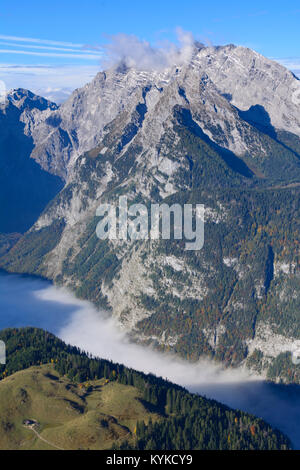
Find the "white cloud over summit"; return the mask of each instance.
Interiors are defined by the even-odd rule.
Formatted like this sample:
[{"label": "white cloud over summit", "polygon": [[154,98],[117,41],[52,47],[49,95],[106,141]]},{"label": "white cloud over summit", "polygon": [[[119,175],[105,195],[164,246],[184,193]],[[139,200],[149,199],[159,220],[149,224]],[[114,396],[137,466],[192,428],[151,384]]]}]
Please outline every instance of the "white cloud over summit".
[{"label": "white cloud over summit", "polygon": [[177,27],[177,33],[178,45],[168,41],[158,46],[152,46],[149,42],[140,39],[134,35],[118,34],[111,37],[111,42],[103,47],[107,55],[103,59],[104,66],[111,66],[119,63],[123,63],[129,67],[135,67],[142,70],[157,69],[162,69],[174,65],[181,65],[190,60],[194,49],[195,40],[192,34]]}]

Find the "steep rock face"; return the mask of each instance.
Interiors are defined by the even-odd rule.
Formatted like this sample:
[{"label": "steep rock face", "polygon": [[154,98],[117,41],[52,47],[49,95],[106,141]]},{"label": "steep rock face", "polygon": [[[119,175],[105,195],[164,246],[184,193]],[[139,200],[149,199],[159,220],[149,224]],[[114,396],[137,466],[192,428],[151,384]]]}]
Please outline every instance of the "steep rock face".
[{"label": "steep rock face", "polygon": [[67,180],[68,168],[73,166],[78,156],[96,146],[99,142],[103,134],[103,128],[121,112],[130,109],[135,106],[136,101],[135,94],[150,83],[154,86],[160,86],[167,80],[168,72],[162,74],[146,72],[138,72],[134,70],[113,69],[106,72],[100,72],[93,81],[81,89],[75,91],[67,102],[63,103],[57,111],[53,112],[51,116],[36,125],[32,132],[34,137],[35,145],[33,156],[45,169],[61,176]]},{"label": "steep rock face", "polygon": [[223,47],[205,48],[200,51],[197,57],[197,64],[204,69],[210,78],[216,85],[219,91],[227,96],[228,100],[235,106],[241,110],[246,111],[250,108],[259,105],[257,112],[252,119],[261,124],[262,118],[266,123],[269,117],[269,124],[275,128],[293,133],[299,136],[300,132],[300,80],[284,67],[277,63],[262,56],[254,51],[247,48],[230,45]]},{"label": "steep rock face", "polygon": [[[298,81],[288,71],[246,49],[230,47],[198,50],[189,64],[160,73],[144,72],[122,68],[99,74],[92,83],[74,93],[70,100],[58,109],[36,113],[37,126],[31,125],[35,146],[32,156],[48,171],[60,174],[67,180],[66,186],[54,199],[31,229],[0,262],[5,269],[40,274],[73,288],[81,296],[109,309],[137,341],[151,342],[160,348],[170,350],[190,359],[196,359],[205,353],[227,364],[247,363],[249,367],[269,374],[270,378],[299,382],[299,370],[292,364],[289,347],[299,341],[299,228],[300,134],[297,129],[300,109],[290,101],[289,87],[297,89]],[[117,204],[122,193],[131,202],[201,203],[205,205],[205,242],[202,251],[186,252],[182,241],[107,241],[98,239],[95,232],[97,222],[96,209],[102,201]],[[292,126],[286,126],[283,118],[277,121],[271,105],[260,104],[264,89],[257,89],[257,97],[252,92],[250,79],[247,105],[238,100],[249,74],[253,73],[258,88],[260,72],[262,68],[267,101],[271,101],[271,91],[276,74],[288,82],[285,101],[281,88],[282,114],[288,113]],[[232,56],[241,55],[237,66],[236,98],[228,97],[229,78],[222,84],[210,69],[209,54],[215,59],[214,66],[217,70],[225,53],[229,64],[236,63]],[[249,71],[240,80],[241,60]],[[234,68],[228,65],[227,75],[234,82]],[[272,349],[267,343],[271,337],[274,344]],[[264,336],[261,332],[265,327],[269,333]]]},{"label": "steep rock face", "polygon": [[[164,71],[143,71],[123,66],[99,73],[92,82],[81,89],[75,91],[68,100],[50,114],[39,114],[29,127],[36,145],[32,155],[44,169],[67,179],[69,170],[74,164],[79,155],[95,147],[103,139],[105,127],[121,113],[131,111],[138,103],[139,95],[143,89],[149,89],[147,107],[155,106],[157,100],[164,102],[163,97],[174,85],[183,101],[190,104],[197,111],[199,123],[208,137],[225,148],[241,156],[258,158],[270,150],[247,127],[247,123],[253,124],[268,135],[276,136],[276,129],[299,135],[300,81],[290,72],[275,62],[269,60],[247,48],[232,46],[195,49],[191,62],[179,67],[175,66]],[[175,102],[180,99],[176,95]]]},{"label": "steep rock face", "polygon": [[63,187],[63,183],[61,179],[44,171],[30,156],[34,146],[32,136],[27,131],[25,123],[31,120],[33,116],[43,113],[48,113],[57,108],[54,104],[25,90],[19,89],[9,94],[5,102],[0,105],[0,211],[0,232],[4,233],[15,232],[24,232],[31,227],[47,204]]}]

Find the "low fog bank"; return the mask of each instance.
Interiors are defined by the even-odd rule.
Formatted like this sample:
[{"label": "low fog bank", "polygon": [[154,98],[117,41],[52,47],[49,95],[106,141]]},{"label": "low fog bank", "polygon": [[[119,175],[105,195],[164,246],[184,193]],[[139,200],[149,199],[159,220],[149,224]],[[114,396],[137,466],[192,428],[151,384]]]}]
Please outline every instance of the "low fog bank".
[{"label": "low fog bank", "polygon": [[76,308],[67,325],[61,328],[58,334],[64,341],[75,345],[97,356],[119,362],[146,373],[150,372],[186,387],[189,391],[201,394],[215,399],[232,407],[247,411],[261,417],[288,435],[292,441],[295,448],[300,448],[300,386],[286,386],[267,383],[260,378],[252,375],[241,369],[226,370],[212,361],[202,360],[196,364],[187,363],[171,355],[157,352],[150,348],[135,344],[129,341],[124,333],[116,325],[113,319],[107,318],[96,310],[89,302],[80,301],[74,298],[68,291],[51,287],[38,293],[39,298],[48,301],[62,302],[66,305],[72,305]]},{"label": "low fog bank", "polygon": [[91,303],[76,299],[68,290],[52,287],[36,292],[36,297],[47,302],[52,301],[74,306],[74,311],[67,324],[58,331],[58,335],[65,341],[91,353],[96,356],[114,361],[147,373],[151,372],[187,387],[196,387],[201,383],[236,383],[241,380],[250,381],[258,380],[257,376],[252,378],[246,371],[236,370],[225,370],[211,361],[203,360],[196,364],[190,364],[170,354],[164,354],[147,347],[131,342],[111,317],[107,318],[106,314],[95,309]]}]

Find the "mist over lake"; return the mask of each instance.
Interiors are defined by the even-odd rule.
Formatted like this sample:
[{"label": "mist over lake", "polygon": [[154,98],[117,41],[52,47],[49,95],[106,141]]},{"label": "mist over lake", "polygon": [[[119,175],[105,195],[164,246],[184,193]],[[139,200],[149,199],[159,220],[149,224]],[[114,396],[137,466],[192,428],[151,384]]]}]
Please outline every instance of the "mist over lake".
[{"label": "mist over lake", "polygon": [[95,309],[89,302],[77,300],[69,291],[55,287],[49,282],[32,277],[0,273],[0,329],[30,326],[43,328],[55,334],[67,342],[77,346],[95,355],[115,361],[145,372],[151,372],[184,386],[192,392],[196,392],[218,400],[232,407],[248,411],[264,419],[287,434],[293,442],[294,447],[300,449],[300,387],[279,385],[267,383],[257,377],[252,377],[244,370],[225,370],[210,361],[202,361],[196,364],[189,364],[170,355],[163,354],[130,342],[124,333],[116,325],[114,321]]}]

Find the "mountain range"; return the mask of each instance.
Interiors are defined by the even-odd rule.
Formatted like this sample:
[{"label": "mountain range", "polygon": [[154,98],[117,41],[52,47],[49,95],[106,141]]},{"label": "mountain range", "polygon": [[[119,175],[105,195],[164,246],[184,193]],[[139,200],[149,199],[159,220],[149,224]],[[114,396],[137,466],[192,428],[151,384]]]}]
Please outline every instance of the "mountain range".
[{"label": "mountain range", "polygon": [[[300,80],[282,66],[247,48],[234,46],[204,47],[195,44],[193,55],[185,64],[161,70],[140,70],[121,63],[97,75],[91,83],[73,93],[60,107],[23,89],[11,91],[0,108],[0,159],[2,184],[0,191],[1,209],[0,266],[7,271],[40,275],[72,289],[82,298],[88,299],[111,313],[134,340],[173,352],[189,360],[209,356],[228,365],[243,365],[273,380],[300,383],[299,366],[292,361],[291,353],[300,347],[300,268],[299,245],[300,145]],[[122,194],[131,202],[154,203],[200,203],[205,205],[205,243],[201,251],[185,251],[183,241],[173,240],[118,241],[98,239],[95,231],[98,220],[96,210],[101,202],[117,203]]]}]

